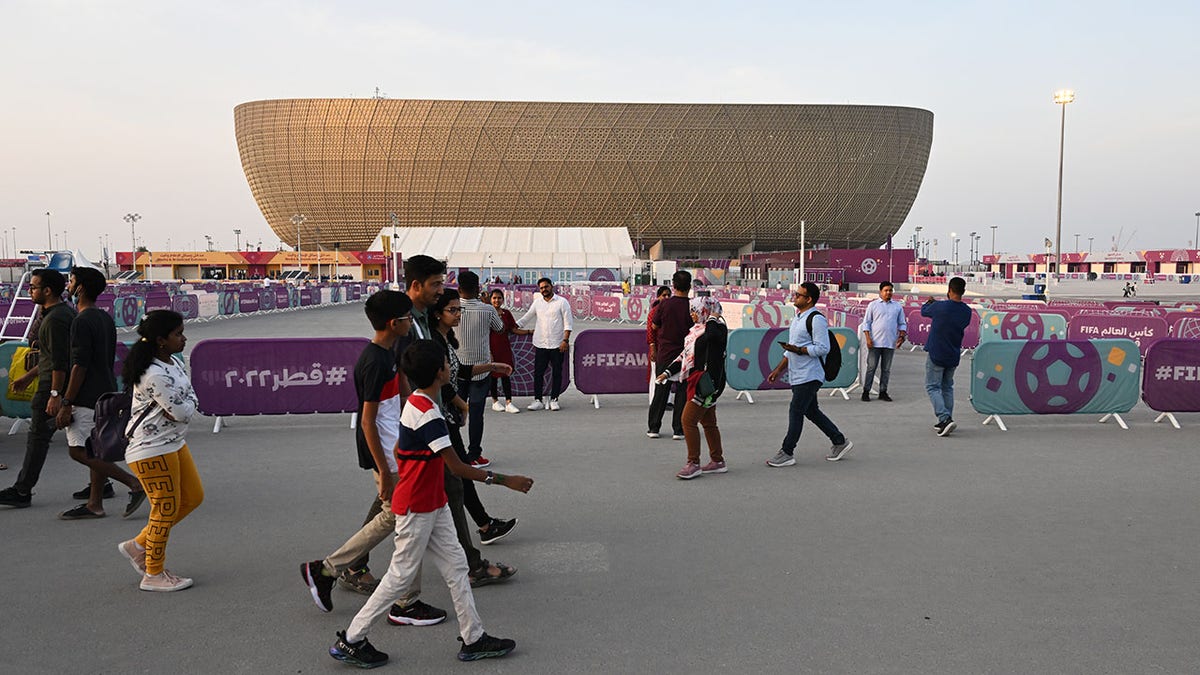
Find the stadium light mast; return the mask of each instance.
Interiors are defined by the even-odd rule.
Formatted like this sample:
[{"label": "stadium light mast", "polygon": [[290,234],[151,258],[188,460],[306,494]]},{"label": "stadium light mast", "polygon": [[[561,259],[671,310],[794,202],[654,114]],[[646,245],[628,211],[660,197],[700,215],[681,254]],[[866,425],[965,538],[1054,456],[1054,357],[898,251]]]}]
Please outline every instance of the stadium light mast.
[{"label": "stadium light mast", "polygon": [[240,252],[240,236],[243,230],[239,229],[233,229],[233,233],[235,234],[235,250]]},{"label": "stadium light mast", "polygon": [[995,225],[990,226],[992,232],[992,236],[991,251],[993,258],[996,254],[995,245],[995,241],[997,226]]},{"label": "stadium light mast", "polygon": [[122,218],[131,225],[131,270],[136,271],[136,259],[137,255],[136,236],[136,224],[142,217],[137,213],[128,213]]},{"label": "stadium light mast", "polygon": [[46,211],[45,214],[47,222],[47,229],[48,241],[47,248],[53,248],[52,238],[51,223],[51,215],[52,215],[50,211]]},{"label": "stadium light mast", "polygon": [[1054,278],[1057,279],[1061,273],[1061,238],[1062,216],[1063,173],[1065,140],[1065,117],[1066,105],[1075,101],[1075,91],[1067,89],[1055,91],[1053,99],[1054,103],[1060,105],[1061,109],[1060,136],[1060,156],[1058,176],[1058,187],[1055,248],[1055,271]]}]

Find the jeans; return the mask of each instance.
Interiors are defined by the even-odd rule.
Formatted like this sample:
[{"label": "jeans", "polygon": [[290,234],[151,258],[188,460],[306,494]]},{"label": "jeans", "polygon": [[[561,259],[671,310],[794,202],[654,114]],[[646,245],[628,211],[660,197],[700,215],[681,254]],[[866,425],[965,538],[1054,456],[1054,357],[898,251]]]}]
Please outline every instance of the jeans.
[{"label": "jeans", "polygon": [[[468,463],[477,459],[482,455],[482,449],[481,444],[483,435],[485,406],[491,377],[479,380],[460,379],[458,386],[459,396],[468,402],[468,421],[469,425],[467,450],[468,454],[464,459]],[[464,372],[470,373],[470,366],[464,366]]]},{"label": "jeans", "polygon": [[789,409],[789,418],[788,429],[781,446],[781,452],[792,455],[801,435],[805,417],[811,421],[830,439],[831,443],[837,445],[845,442],[845,437],[833,422],[820,411],[818,403],[818,392],[823,383],[818,380],[791,386],[792,397]]},{"label": "jeans", "polygon": [[544,379],[547,364],[550,364],[551,372],[550,399],[556,400],[562,390],[562,370],[564,353],[557,348],[546,349],[542,348],[535,348],[534,379],[534,399],[541,399],[543,395]]},{"label": "jeans", "polygon": [[649,408],[647,429],[652,432],[659,433],[667,403],[673,388],[676,392],[672,418],[672,430],[674,435],[684,435],[682,416],[686,400],[686,382],[675,382],[669,381],[663,384],[656,385],[653,398]]},{"label": "jeans", "polygon": [[48,454],[49,446],[57,428],[54,418],[47,415],[45,411],[49,398],[49,388],[35,392],[30,404],[32,410],[27,438],[26,451],[21,470],[15,485],[21,494],[29,494],[37,484]]},{"label": "jeans", "polygon": [[873,382],[877,366],[880,370],[879,381],[879,393],[887,393],[891,366],[895,350],[891,348],[873,347],[868,350],[867,361],[867,367],[863,381],[864,393],[869,393]]},{"label": "jeans", "polygon": [[944,367],[936,365],[931,359],[927,359],[926,368],[925,388],[928,394],[939,423],[952,419],[954,404],[954,377],[956,366]]}]

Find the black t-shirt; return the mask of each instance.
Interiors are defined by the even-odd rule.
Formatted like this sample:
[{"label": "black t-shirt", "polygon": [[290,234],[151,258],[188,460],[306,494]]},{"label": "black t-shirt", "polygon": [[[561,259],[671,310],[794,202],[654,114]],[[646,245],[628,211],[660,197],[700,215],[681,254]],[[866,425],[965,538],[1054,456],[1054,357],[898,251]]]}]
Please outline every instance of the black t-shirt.
[{"label": "black t-shirt", "polygon": [[101,395],[118,390],[114,371],[116,336],[115,323],[111,316],[99,308],[91,307],[79,313],[72,322],[70,332],[70,363],[72,368],[77,365],[86,368],[85,378],[71,403],[86,408],[94,408],[97,400]]},{"label": "black t-shirt", "polygon": [[[358,458],[360,467],[373,470],[377,468],[363,432],[363,410],[365,402],[378,402],[376,425],[385,455],[392,456],[399,433],[399,417],[401,405],[399,390],[399,380],[395,356],[389,349],[370,343],[362,352],[354,370],[354,377],[358,406],[355,434]],[[390,467],[380,467],[379,470],[386,470]]]}]

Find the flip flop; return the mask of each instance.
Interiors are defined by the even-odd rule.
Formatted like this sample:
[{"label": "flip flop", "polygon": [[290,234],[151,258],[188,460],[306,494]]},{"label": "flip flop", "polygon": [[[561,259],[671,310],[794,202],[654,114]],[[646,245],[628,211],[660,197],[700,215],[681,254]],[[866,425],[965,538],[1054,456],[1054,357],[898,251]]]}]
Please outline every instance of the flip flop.
[{"label": "flip flop", "polygon": [[[469,574],[470,586],[475,587],[506,581],[514,575],[517,571],[516,567],[509,566],[499,562],[491,563],[485,559],[477,570]],[[497,575],[493,575],[489,574],[490,570],[493,565],[501,572]]]}]

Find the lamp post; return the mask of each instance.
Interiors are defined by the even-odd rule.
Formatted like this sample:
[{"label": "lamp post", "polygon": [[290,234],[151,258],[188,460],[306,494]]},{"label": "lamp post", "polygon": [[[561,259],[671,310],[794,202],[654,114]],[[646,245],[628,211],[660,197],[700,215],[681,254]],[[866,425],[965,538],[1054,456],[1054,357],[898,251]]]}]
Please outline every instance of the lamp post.
[{"label": "lamp post", "polygon": [[240,236],[242,232],[240,229],[233,229],[233,233],[235,234],[235,250],[240,251]]},{"label": "lamp post", "polygon": [[1094,237],[1089,236],[1091,237],[1088,237],[1089,245],[1089,254],[1091,254],[1093,249],[1093,243]]},{"label": "lamp post", "polygon": [[914,247],[917,251],[916,256],[920,260],[920,243],[921,245],[920,237],[920,233],[923,229],[922,226],[915,226],[914,243]]},{"label": "lamp post", "polygon": [[212,236],[208,235],[204,235],[206,242],[206,251],[213,251],[213,240]]},{"label": "lamp post", "polygon": [[969,233],[969,248],[971,249],[970,256],[970,266],[973,268],[975,264],[976,257],[976,253],[975,244],[977,237],[977,232],[973,231]]},{"label": "lamp post", "polygon": [[297,264],[298,270],[301,270],[300,226],[306,221],[306,217],[302,214],[294,214],[291,219],[292,224],[296,227],[296,242]]},{"label": "lamp post", "polygon": [[1075,91],[1065,89],[1054,92],[1053,101],[1061,106],[1060,139],[1060,158],[1058,176],[1058,187],[1056,225],[1055,252],[1055,279],[1061,272],[1061,237],[1062,215],[1063,171],[1065,142],[1065,112],[1067,104],[1074,102],[1075,98]]},{"label": "lamp post", "polygon": [[48,247],[49,248],[53,248],[52,240],[51,227],[51,212],[47,211],[45,214],[47,221]]},{"label": "lamp post", "polygon": [[389,219],[392,229],[392,234],[391,245],[389,249],[391,252],[390,263],[392,270],[392,281],[399,284],[399,273],[398,264],[395,247],[397,238],[397,227],[399,222],[399,218],[397,214],[393,212],[389,214]]},{"label": "lamp post", "polygon": [[1195,216],[1197,220],[1196,231],[1196,237],[1193,241],[1193,248],[1200,249],[1200,212],[1196,212]]},{"label": "lamp post", "polygon": [[995,241],[997,226],[992,224],[991,228],[992,232],[992,239],[991,252],[994,257],[996,253],[995,245]]},{"label": "lamp post", "polygon": [[128,213],[122,218],[131,225],[131,270],[136,271],[136,260],[137,256],[136,237],[136,224],[142,217],[136,213]]}]

